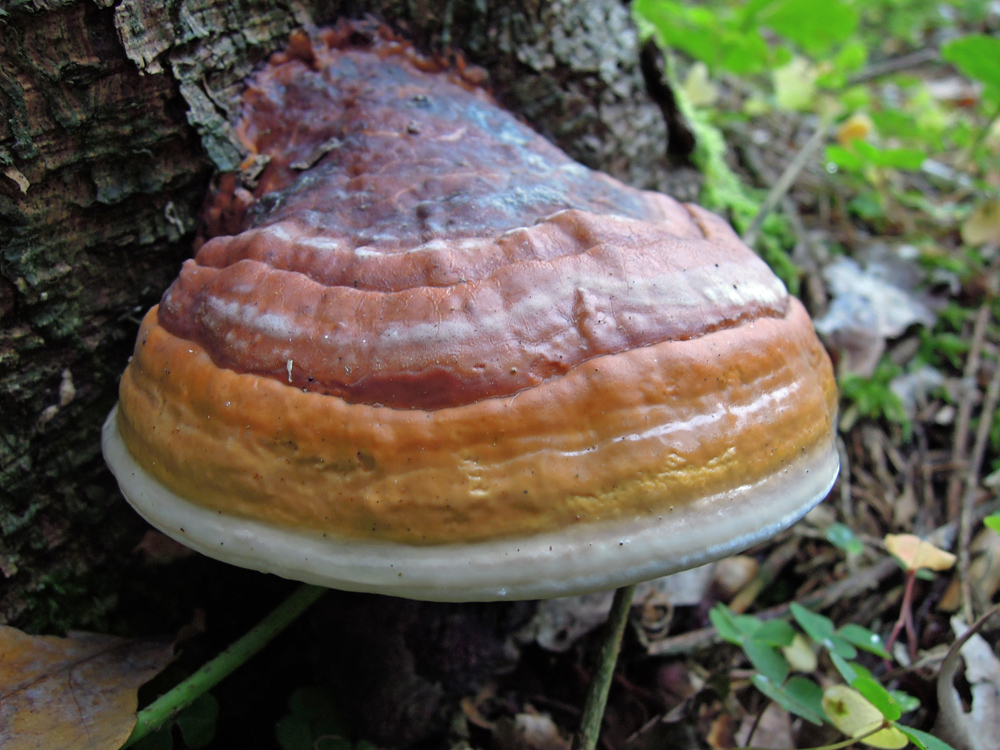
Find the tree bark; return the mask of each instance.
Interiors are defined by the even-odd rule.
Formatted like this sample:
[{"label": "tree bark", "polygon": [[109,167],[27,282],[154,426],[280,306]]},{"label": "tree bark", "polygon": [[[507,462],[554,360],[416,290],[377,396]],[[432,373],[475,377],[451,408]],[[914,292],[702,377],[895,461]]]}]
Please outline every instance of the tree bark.
[{"label": "tree bark", "polygon": [[498,99],[581,162],[640,187],[661,189],[671,181],[665,159],[667,134],[660,108],[647,97],[639,64],[637,34],[626,7],[615,0],[487,2],[473,0],[353,2],[254,0],[27,0],[9,3],[0,17],[0,312],[0,620],[37,630],[99,623],[101,612],[114,605],[116,564],[127,558],[143,527],[123,502],[100,456],[100,427],[116,396],[118,378],[128,359],[141,313],[156,302],[188,254],[203,199],[214,172],[234,169],[244,157],[229,125],[245,77],[272,51],[282,48],[293,28],[372,13],[410,36],[426,52],[461,50],[467,61],[485,68]]}]

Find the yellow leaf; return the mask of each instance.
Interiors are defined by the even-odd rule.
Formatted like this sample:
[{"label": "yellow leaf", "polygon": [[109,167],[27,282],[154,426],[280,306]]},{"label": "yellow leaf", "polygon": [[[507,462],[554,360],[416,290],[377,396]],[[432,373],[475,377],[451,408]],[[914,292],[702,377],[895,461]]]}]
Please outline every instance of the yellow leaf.
[{"label": "yellow leaf", "polygon": [[792,670],[804,673],[810,673],[816,670],[818,662],[816,654],[809,639],[800,633],[796,633],[790,645],[782,647],[782,653]]},{"label": "yellow leaf", "polygon": [[786,65],[773,71],[772,75],[776,102],[779,107],[785,110],[798,110],[808,108],[813,102],[816,91],[816,80],[819,74],[817,68],[804,58],[800,57],[795,57]]},{"label": "yellow leaf", "polygon": [[[871,731],[883,723],[883,716],[861,693],[845,685],[839,684],[827,688],[823,693],[822,706],[830,721],[844,734],[850,737],[859,737]],[[860,740],[863,744],[888,750],[896,750],[906,747],[909,741],[899,730],[893,727],[888,727]]]},{"label": "yellow leaf", "polygon": [[854,140],[864,140],[875,129],[871,119],[867,114],[861,113],[855,113],[841,124],[838,129],[836,134],[836,138],[839,144],[846,147]]},{"label": "yellow leaf", "polygon": [[682,88],[690,104],[695,107],[707,107],[713,105],[718,99],[718,88],[710,79],[708,68],[705,63],[698,61],[691,66],[683,83]]},{"label": "yellow leaf", "polygon": [[28,635],[14,628],[0,625],[0,746],[6,750],[25,750],[37,748],[86,748],[90,750],[119,749],[130,734],[136,722],[137,690],[172,660],[173,646],[165,642],[86,633],[71,633],[65,638]]},{"label": "yellow leaf", "polygon": [[941,571],[949,569],[954,566],[956,559],[955,555],[940,549],[914,535],[908,534],[893,535],[889,533],[884,539],[887,550],[901,561],[908,570],[914,570],[924,568],[936,571]]},{"label": "yellow leaf", "polygon": [[1000,200],[990,200],[978,205],[971,215],[964,221],[961,227],[961,235],[964,243],[975,248],[988,243],[1000,243]]}]

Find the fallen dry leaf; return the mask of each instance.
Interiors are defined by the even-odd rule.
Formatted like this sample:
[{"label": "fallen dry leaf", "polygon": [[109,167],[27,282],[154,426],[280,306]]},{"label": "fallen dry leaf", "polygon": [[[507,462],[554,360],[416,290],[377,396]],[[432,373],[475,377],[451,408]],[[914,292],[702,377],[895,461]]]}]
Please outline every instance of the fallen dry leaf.
[{"label": "fallen dry leaf", "polygon": [[[937,688],[940,710],[934,734],[958,750],[996,750],[1000,745],[1000,663],[991,646],[983,637],[975,633],[962,645],[960,651],[965,663],[965,675],[972,698],[971,711],[965,711],[962,700],[953,684],[957,663],[948,658],[943,665],[939,676]],[[951,624],[956,635],[961,636],[968,629],[959,618],[952,618]]]},{"label": "fallen dry leaf", "polygon": [[28,635],[14,628],[0,625],[0,746],[6,750],[24,750],[42,748],[70,748],[82,750],[110,750],[120,748],[130,734],[136,722],[137,689],[173,660],[173,645],[160,640],[132,639],[89,633],[70,633],[66,638]]},{"label": "fallen dry leaf", "polygon": [[[983,528],[974,539],[970,548],[973,558],[969,568],[968,578],[974,601],[977,606],[985,609],[994,598],[1000,587],[1000,534],[988,528]],[[956,612],[961,605],[961,586],[956,577],[949,585],[938,604],[938,609],[945,612]]]},{"label": "fallen dry leaf", "polygon": [[771,701],[761,716],[751,713],[745,716],[737,733],[736,738],[738,747],[748,746],[751,733],[753,731],[752,739],[754,747],[764,747],[774,750],[793,750],[796,746],[793,736],[791,717],[788,712],[776,703]]},{"label": "fallen dry leaf", "polygon": [[885,538],[885,545],[890,554],[899,559],[908,570],[915,570],[924,568],[935,571],[947,570],[954,566],[956,559],[955,555],[940,549],[914,535],[908,534],[887,534]]},{"label": "fallen dry leaf", "polygon": [[[583,635],[601,626],[606,620],[611,607],[614,591],[608,591],[541,601],[533,620],[519,632],[517,638],[522,643],[536,642],[544,649],[555,652],[565,652]],[[638,584],[632,605],[637,606],[655,596],[659,602],[667,602],[672,606],[690,606],[702,601],[712,581],[714,563]]]}]

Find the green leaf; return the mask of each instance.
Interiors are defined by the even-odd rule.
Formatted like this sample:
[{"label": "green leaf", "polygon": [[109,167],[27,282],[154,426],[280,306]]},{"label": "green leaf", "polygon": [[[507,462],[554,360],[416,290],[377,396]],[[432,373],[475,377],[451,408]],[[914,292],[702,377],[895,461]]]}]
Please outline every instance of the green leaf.
[{"label": "green leaf", "polygon": [[827,648],[830,653],[838,655],[846,659],[854,659],[857,655],[857,651],[851,643],[839,635],[835,634],[822,644]]},{"label": "green leaf", "polygon": [[868,629],[856,624],[847,624],[837,630],[835,633],[859,648],[887,659],[891,657],[885,649],[882,639],[879,635]]},{"label": "green leaf", "polygon": [[743,635],[736,625],[733,613],[723,604],[717,603],[709,612],[709,617],[711,622],[719,634],[721,638],[736,645],[741,645],[743,641]]},{"label": "green leaf", "polygon": [[921,750],[955,750],[950,745],[928,733],[909,727],[899,724],[893,725]]},{"label": "green leaf", "polygon": [[743,649],[747,657],[755,669],[756,669],[773,683],[778,685],[782,684],[789,674],[789,666],[787,662],[777,649],[764,643],[753,640],[747,640],[743,645]]},{"label": "green leaf", "polygon": [[965,76],[981,81],[992,88],[1000,88],[1000,39],[985,35],[969,35],[952,41],[944,45],[941,50],[942,57],[957,67]]},{"label": "green leaf", "polygon": [[861,70],[867,61],[868,53],[866,45],[860,41],[855,40],[847,43],[840,49],[834,59],[834,64],[837,69],[844,73],[848,73]]},{"label": "green leaf", "polygon": [[790,624],[782,620],[770,620],[762,623],[761,625],[751,637],[755,640],[760,641],[773,646],[786,646],[790,645],[795,635],[795,631]]},{"label": "green leaf", "polygon": [[861,554],[864,550],[863,544],[854,533],[852,529],[845,524],[841,523],[834,523],[827,528],[825,536],[829,542],[849,555],[856,555]]},{"label": "green leaf", "polygon": [[995,513],[991,515],[984,518],[984,525],[996,532],[1000,533],[1000,513]]},{"label": "green leaf", "polygon": [[849,208],[852,213],[860,218],[867,220],[875,220],[885,218],[885,209],[882,203],[882,195],[877,191],[867,191],[856,196],[849,201]]},{"label": "green leaf", "polygon": [[281,750],[312,750],[313,736],[309,721],[303,717],[290,714],[280,718],[276,724],[275,729],[276,737]]},{"label": "green leaf", "polygon": [[277,722],[275,730],[278,742],[283,750],[350,750],[350,729],[339,710],[333,693],[326,688],[315,686],[298,687],[288,699],[290,714],[283,717]]},{"label": "green leaf", "polygon": [[214,739],[219,710],[219,703],[213,695],[206,693],[195,700],[177,716],[176,722],[182,734],[185,744],[193,750],[205,747]]},{"label": "green leaf", "polygon": [[800,676],[794,677],[784,686],[777,686],[761,674],[751,676],[752,683],[767,697],[791,713],[801,717],[816,725],[822,725],[824,716],[822,708],[822,689],[813,681]]},{"label": "green leaf", "polygon": [[899,706],[904,714],[920,709],[921,703],[919,699],[901,690],[894,689],[889,691],[890,694]]},{"label": "green leaf", "polygon": [[863,165],[862,160],[855,154],[840,146],[834,145],[828,145],[825,150],[825,161],[845,170],[852,171],[859,171]]},{"label": "green leaf", "polygon": [[349,740],[343,737],[333,734],[320,734],[315,741],[313,750],[352,750],[352,746]]},{"label": "green leaf", "polygon": [[795,713],[817,724],[822,723],[824,715],[822,704],[823,689],[814,681],[802,676],[794,676],[784,686],[785,692],[799,704],[813,714],[813,719],[800,711]]},{"label": "green leaf", "polygon": [[719,66],[739,75],[747,75],[761,71],[767,66],[769,53],[767,45],[759,34],[755,31],[747,35],[733,33],[724,35],[721,40],[717,62]]},{"label": "green leaf", "polygon": [[172,724],[167,726],[147,735],[140,740],[134,743],[131,747],[135,750],[173,750]]},{"label": "green leaf", "polygon": [[335,697],[330,689],[319,686],[306,686],[295,689],[288,700],[288,706],[292,713],[309,719],[322,718],[336,718],[339,723],[343,723]]},{"label": "green leaf", "polygon": [[857,12],[849,5],[839,0],[826,0],[820,4],[812,0],[778,0],[761,14],[761,21],[773,30],[816,57],[822,56],[834,46],[847,40],[856,28],[858,21]]},{"label": "green leaf", "polygon": [[837,670],[846,683],[851,684],[859,675],[858,665],[849,662],[836,654],[831,654],[831,660]]},{"label": "green leaf", "polygon": [[865,141],[858,140],[853,143],[854,152],[862,163],[867,163],[876,166],[896,169],[915,170],[919,169],[927,156],[922,150],[911,148],[899,148],[882,150]]},{"label": "green leaf", "polygon": [[835,630],[833,622],[828,618],[812,611],[796,602],[792,602],[790,606],[791,614],[806,633],[817,643],[821,643],[833,635]]},{"label": "green leaf", "polygon": [[720,633],[721,637],[737,645],[742,645],[747,638],[754,637],[764,624],[761,620],[751,615],[735,615],[723,603],[717,603],[709,613],[710,619]]},{"label": "green leaf", "polygon": [[891,168],[915,171],[920,169],[926,158],[926,154],[923,150],[914,148],[897,148],[882,150],[879,155],[878,160],[879,165]]},{"label": "green leaf", "polygon": [[870,677],[860,676],[852,682],[851,686],[860,693],[873,705],[879,710],[886,719],[894,721],[900,718],[902,712],[899,706],[888,691],[877,681]]}]

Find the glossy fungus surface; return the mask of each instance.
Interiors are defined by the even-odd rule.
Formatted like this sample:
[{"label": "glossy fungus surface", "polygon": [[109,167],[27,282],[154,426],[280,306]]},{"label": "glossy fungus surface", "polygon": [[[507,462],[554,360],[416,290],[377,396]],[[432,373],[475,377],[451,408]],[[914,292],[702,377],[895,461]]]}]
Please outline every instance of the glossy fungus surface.
[{"label": "glossy fungus surface", "polygon": [[830,364],[801,305],[719,217],[657,193],[636,190],[576,163],[493,102],[470,68],[451,68],[420,56],[382,27],[346,22],[310,37],[300,32],[248,85],[237,130],[259,171],[250,185],[224,178],[207,213],[210,236],[144,321],[105,436],[105,452],[128,499],[156,526],[199,550],[231,562],[334,586],[440,600],[552,596],[614,586],[690,566],[739,549],[788,525],[826,494],[838,470],[833,438],[836,395]]}]

